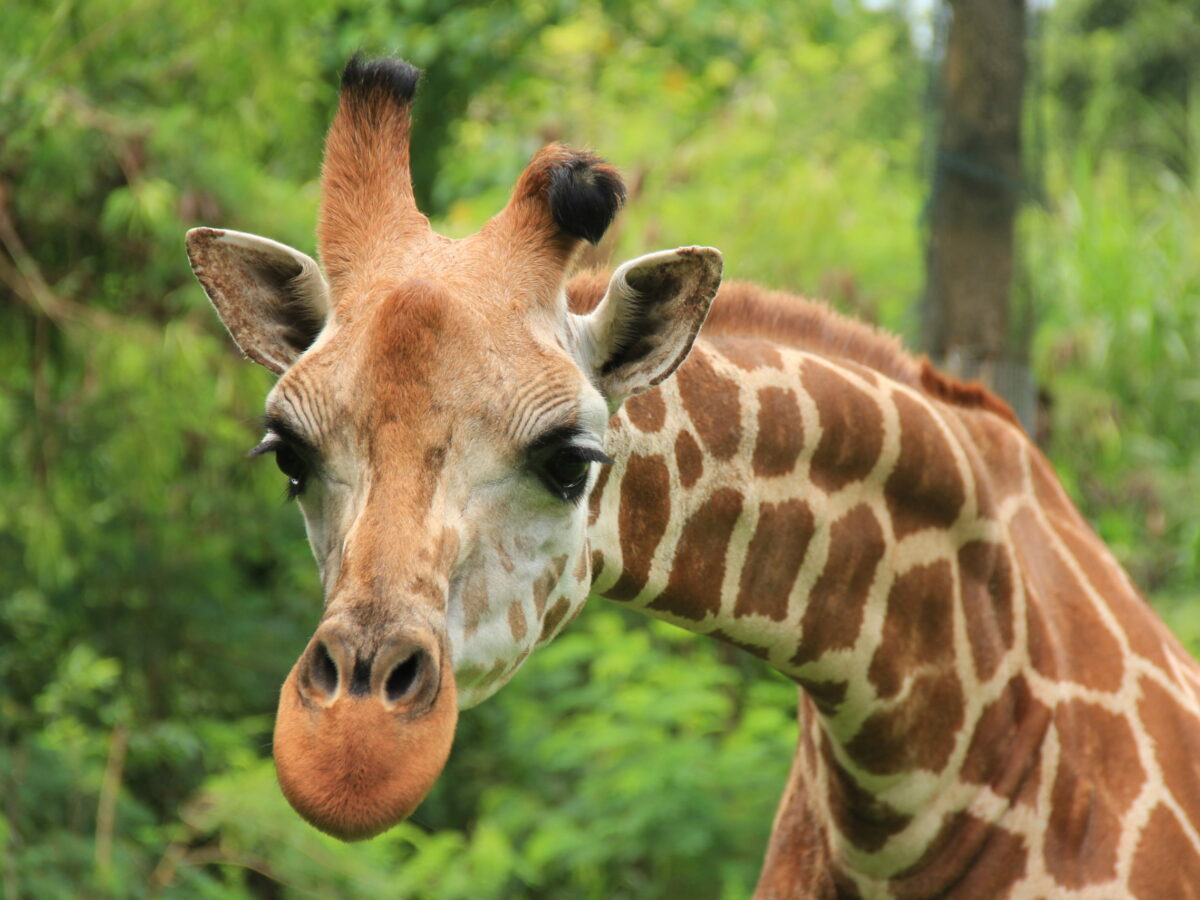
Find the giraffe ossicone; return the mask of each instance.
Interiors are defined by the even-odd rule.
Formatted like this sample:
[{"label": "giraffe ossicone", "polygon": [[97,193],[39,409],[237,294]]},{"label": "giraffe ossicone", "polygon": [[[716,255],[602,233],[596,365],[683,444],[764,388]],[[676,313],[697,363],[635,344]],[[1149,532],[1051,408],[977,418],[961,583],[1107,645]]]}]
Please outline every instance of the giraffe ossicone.
[{"label": "giraffe ossicone", "polygon": [[404,63],[350,62],[324,156],[318,242],[321,263],[265,238],[204,227],[188,233],[189,258],[219,314],[245,355],[281,376],[267,398],[267,435],[253,453],[273,453],[301,506],[325,593],[325,613],[282,689],[274,747],[281,786],[297,810],[318,828],[348,839],[371,836],[412,813],[448,757],[459,710],[491,696],[595,594],[747,649],[798,683],[799,746],[768,849],[757,896],[1186,896],[1200,881],[1200,669],[1142,601],[1000,400],[943,377],[883,335],[794,297],[721,281],[720,253],[700,246],[651,253],[604,275],[569,275],[579,244],[600,239],[625,197],[618,173],[594,155],[553,144],[534,155],[505,208],[476,235],[453,241],[436,234],[414,204],[408,171],[410,108],[418,73]]}]

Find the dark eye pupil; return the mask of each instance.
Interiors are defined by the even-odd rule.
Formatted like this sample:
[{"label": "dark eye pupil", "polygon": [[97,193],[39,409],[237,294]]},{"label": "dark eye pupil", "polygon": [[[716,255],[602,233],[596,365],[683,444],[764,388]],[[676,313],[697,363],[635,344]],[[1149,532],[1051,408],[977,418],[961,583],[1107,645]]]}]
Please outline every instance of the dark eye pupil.
[{"label": "dark eye pupil", "polygon": [[576,448],[568,446],[562,446],[544,453],[535,466],[535,470],[547,488],[560,499],[572,501],[580,497],[585,487],[589,470],[589,459]]},{"label": "dark eye pupil", "polygon": [[292,481],[302,480],[305,467],[303,462],[297,453],[290,446],[284,445],[276,450],[275,455],[276,463],[280,471]]},{"label": "dark eye pupil", "polygon": [[569,450],[560,450],[548,461],[547,472],[559,485],[565,488],[577,486],[587,475],[588,467],[588,461]]},{"label": "dark eye pupil", "polygon": [[308,468],[304,459],[288,444],[282,444],[275,449],[275,458],[278,469],[288,478],[288,498],[294,498],[298,496],[304,491]]}]

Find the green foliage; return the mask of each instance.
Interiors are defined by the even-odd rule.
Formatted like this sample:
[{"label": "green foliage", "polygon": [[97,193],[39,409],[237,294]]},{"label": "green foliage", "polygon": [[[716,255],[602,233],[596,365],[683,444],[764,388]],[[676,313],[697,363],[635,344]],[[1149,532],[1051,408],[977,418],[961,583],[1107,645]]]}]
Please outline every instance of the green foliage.
[{"label": "green foliage", "polygon": [[[1113,158],[1100,164],[1074,159],[1069,171],[1056,173],[1055,207],[1029,217],[1025,239],[1034,294],[1045,299],[1036,349],[1040,380],[1053,393],[1051,453],[1072,494],[1139,585],[1169,606],[1194,595],[1200,580],[1200,533],[1193,501],[1200,483],[1200,281],[1200,192],[1164,172],[1152,190],[1137,185],[1128,160]],[[1186,614],[1178,622],[1194,640],[1198,633]]]},{"label": "green foliage", "polygon": [[[448,771],[414,820],[367,844],[343,845],[305,826],[281,800],[268,759],[274,693],[319,615],[319,588],[297,512],[285,506],[275,472],[243,461],[270,377],[239,359],[186,268],[181,235],[191,224],[228,225],[311,250],[320,142],[334,104],[337,72],[351,51],[399,51],[425,68],[413,158],[418,190],[447,233],[468,233],[498,209],[528,156],[548,138],[593,146],[623,168],[633,191],[614,243],[619,257],[677,244],[711,243],[725,250],[730,275],[831,297],[845,309],[907,332],[922,279],[921,61],[899,14],[825,2],[525,0],[518,3],[255,1],[238,9],[201,3],[10,1],[0,62],[0,465],[0,878],[6,897],[582,897],[749,896],[794,743],[794,690],[745,656],[600,604],[538,655],[496,699],[464,715]],[[1077,4],[1061,4],[1045,33],[1092,35],[1043,45],[1050,73],[1087,64],[1087,89],[1045,97],[1050,205],[1024,216],[1025,289],[1038,306],[1037,373],[1053,399],[1052,454],[1074,496],[1194,650],[1200,647],[1194,599],[1200,579],[1200,528],[1188,501],[1199,492],[1200,190],[1173,160],[1111,140],[1125,109],[1150,110],[1145,133],[1197,135],[1195,107],[1136,92],[1115,62],[1125,45],[1077,27]],[[1155,23],[1137,12],[1139,35]]]},{"label": "green foliage", "polygon": [[1189,108],[1194,114],[1200,82],[1200,20],[1193,0],[1063,0],[1048,26],[1045,41],[1052,42],[1055,52],[1047,54],[1047,75],[1062,100],[1063,137],[1085,150],[1112,149],[1147,156],[1181,176],[1197,175],[1198,132],[1188,121]]},{"label": "green foliage", "polygon": [[[618,223],[617,256],[634,255],[650,247],[718,243],[726,258],[726,275],[837,298],[865,317],[901,321],[921,282],[919,149],[922,66],[909,43],[905,20],[893,14],[836,13],[826,2],[731,8],[729,4],[681,2],[634,6],[623,15],[610,11],[615,4],[582,3],[575,20],[545,30],[524,78],[478,92],[472,115],[457,126],[461,166],[448,167],[443,178],[459,199],[447,212],[447,227],[455,234],[471,232],[498,207],[532,152],[549,136],[593,146],[621,164],[633,191],[628,211]],[[513,117],[513,92],[519,92],[526,115]],[[494,168],[480,170],[475,160],[490,159]],[[856,247],[852,273],[846,248]]]},{"label": "green foliage", "polygon": [[1130,3],[1123,0],[1070,0],[1054,11],[1042,29],[1046,79],[1055,94],[1036,99],[1035,112],[1059,139],[1047,167],[1048,205],[1026,212],[1022,233],[1027,284],[1040,324],[1034,347],[1039,379],[1051,400],[1049,452],[1071,494],[1115,553],[1193,651],[1200,652],[1194,605],[1200,578],[1200,523],[1190,500],[1200,489],[1200,308],[1200,61],[1192,50],[1200,36],[1192,4],[1176,0]]}]

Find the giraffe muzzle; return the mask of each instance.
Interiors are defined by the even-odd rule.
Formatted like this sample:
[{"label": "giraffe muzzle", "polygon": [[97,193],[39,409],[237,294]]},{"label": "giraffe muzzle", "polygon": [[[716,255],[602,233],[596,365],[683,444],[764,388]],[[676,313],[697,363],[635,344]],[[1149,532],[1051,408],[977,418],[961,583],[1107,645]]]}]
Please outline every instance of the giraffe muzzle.
[{"label": "giraffe muzzle", "polygon": [[377,835],[410,815],[435,782],[448,757],[457,719],[456,682],[440,640],[427,629],[394,629],[380,639],[336,617],[321,624],[282,687],[273,744],[277,771],[282,790],[294,808],[314,827],[345,840],[357,840]]}]

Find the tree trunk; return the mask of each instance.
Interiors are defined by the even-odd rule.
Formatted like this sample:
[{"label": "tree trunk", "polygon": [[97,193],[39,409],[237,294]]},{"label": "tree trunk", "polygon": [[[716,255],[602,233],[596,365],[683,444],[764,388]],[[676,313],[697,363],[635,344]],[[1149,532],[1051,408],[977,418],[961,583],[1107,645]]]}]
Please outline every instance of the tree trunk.
[{"label": "tree trunk", "polygon": [[942,79],[942,116],[932,185],[924,321],[924,346],[935,364],[955,377],[980,380],[1011,404],[1029,433],[1033,435],[1034,389],[1028,365],[1027,329],[1015,327],[1010,298],[1014,269],[1014,223],[1023,191],[1021,176],[1021,110],[1025,67],[1025,0],[950,0],[950,20]]}]

